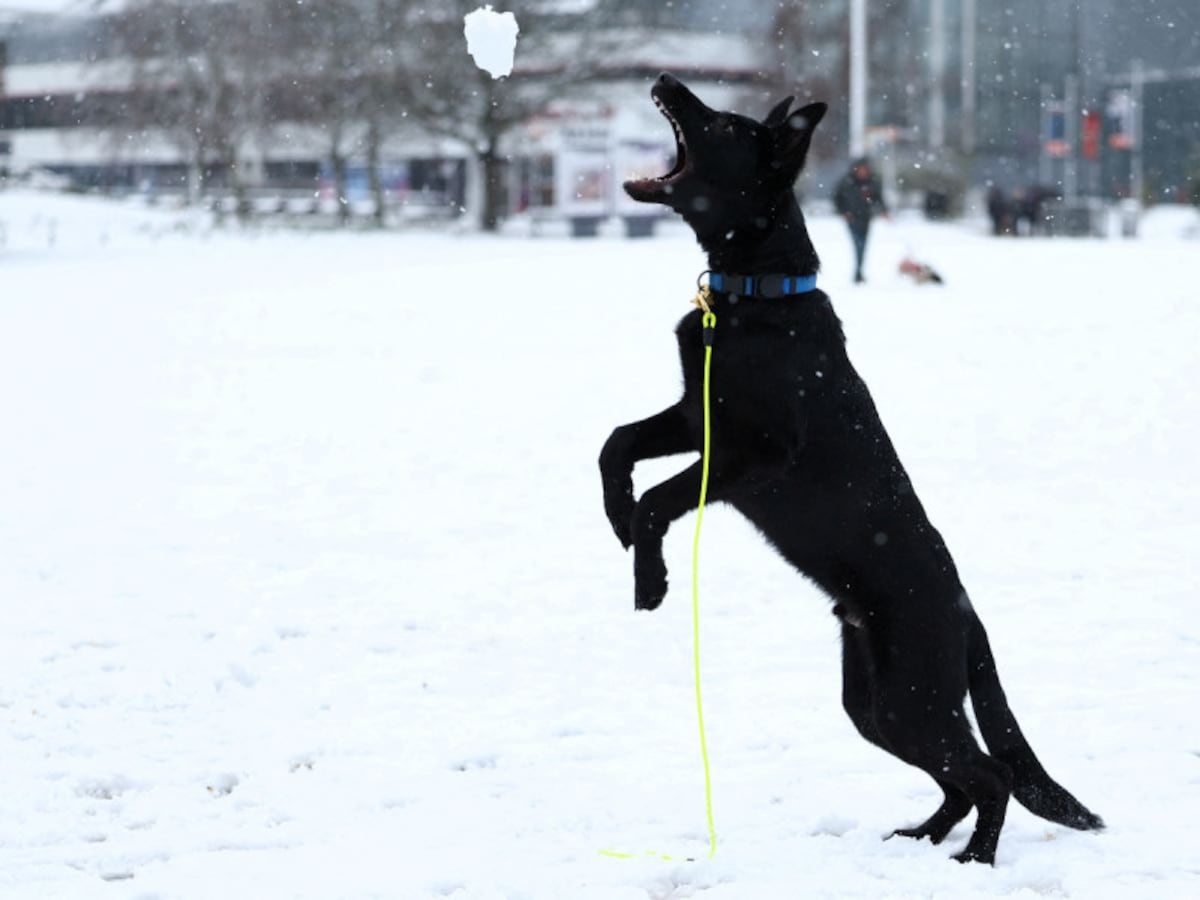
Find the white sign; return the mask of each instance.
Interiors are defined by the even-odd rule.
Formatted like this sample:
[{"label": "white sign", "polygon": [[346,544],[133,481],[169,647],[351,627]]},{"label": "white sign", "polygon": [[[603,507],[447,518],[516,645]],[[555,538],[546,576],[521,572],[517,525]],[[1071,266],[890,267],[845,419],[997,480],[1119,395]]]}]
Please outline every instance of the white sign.
[{"label": "white sign", "polygon": [[607,216],[610,211],[611,172],[607,155],[603,152],[564,150],[556,159],[557,185],[560,210],[569,216]]}]

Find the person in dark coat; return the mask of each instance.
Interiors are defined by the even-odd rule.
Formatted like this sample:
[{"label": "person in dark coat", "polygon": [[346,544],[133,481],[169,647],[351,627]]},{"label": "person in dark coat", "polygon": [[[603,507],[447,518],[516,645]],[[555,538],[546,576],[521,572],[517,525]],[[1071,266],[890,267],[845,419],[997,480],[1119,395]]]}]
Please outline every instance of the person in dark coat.
[{"label": "person in dark coat", "polygon": [[837,184],[834,196],[835,209],[848,223],[855,251],[855,283],[864,282],[862,269],[870,223],[875,214],[889,215],[883,196],[881,181],[872,169],[868,157],[855,159],[848,171]]},{"label": "person in dark coat", "polygon": [[1015,222],[1015,213],[1013,200],[998,184],[991,184],[987,193],[987,210],[992,223],[992,232],[994,236],[1007,235],[1015,235],[1016,231]]}]

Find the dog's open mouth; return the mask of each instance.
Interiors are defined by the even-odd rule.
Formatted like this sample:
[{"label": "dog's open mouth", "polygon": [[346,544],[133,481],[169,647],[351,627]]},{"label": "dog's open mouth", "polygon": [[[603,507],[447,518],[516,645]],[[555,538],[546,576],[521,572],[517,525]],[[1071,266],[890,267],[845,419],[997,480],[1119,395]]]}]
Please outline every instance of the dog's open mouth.
[{"label": "dog's open mouth", "polygon": [[624,188],[631,198],[642,201],[657,201],[665,194],[670,192],[669,188],[683,173],[687,163],[687,149],[683,129],[666,105],[658,95],[658,91],[654,90],[650,93],[656,106],[672,127],[676,142],[676,159],[671,169],[663,175],[655,177],[630,180],[624,183]]}]

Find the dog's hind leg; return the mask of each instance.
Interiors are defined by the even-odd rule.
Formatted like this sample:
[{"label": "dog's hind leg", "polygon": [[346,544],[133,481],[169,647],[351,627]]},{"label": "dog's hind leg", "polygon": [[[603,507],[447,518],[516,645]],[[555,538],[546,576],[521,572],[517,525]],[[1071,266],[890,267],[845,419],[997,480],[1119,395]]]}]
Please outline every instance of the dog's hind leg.
[{"label": "dog's hind leg", "polygon": [[978,808],[976,827],[965,849],[953,857],[960,862],[977,861],[992,864],[1011,792],[1012,772],[1007,766],[982,752],[964,724],[961,728],[937,728],[926,722],[919,722],[913,727],[906,723],[889,723],[880,730],[895,749],[896,755],[930,775],[946,792],[946,799],[930,819],[917,828],[897,833],[921,837],[928,836],[937,844],[966,815],[972,805]]},{"label": "dog's hind leg", "polygon": [[928,837],[934,845],[940,844],[954,827],[968,815],[973,805],[967,794],[957,787],[943,779],[935,778],[944,795],[943,803],[923,824],[912,828],[896,829],[889,837],[900,836],[913,838],[919,840]]},{"label": "dog's hind leg", "polygon": [[952,858],[960,862],[982,862],[990,865],[994,864],[996,850],[1013,784],[1012,771],[1008,766],[984,753],[978,747],[968,731],[966,735],[968,743],[962,746],[959,757],[946,766],[946,779],[963,791],[979,811],[975,829],[965,848]]},{"label": "dog's hind leg", "polygon": [[[841,607],[834,610],[842,618],[843,680],[842,700],[844,709],[860,734],[871,743],[890,753],[896,753],[884,739],[875,722],[875,703],[873,695],[870,654],[861,642],[866,639],[861,632],[861,626],[846,620]],[[928,836],[934,845],[942,842],[954,826],[970,812],[972,804],[966,793],[946,780],[934,777],[945,796],[943,803],[927,821],[914,828],[894,830],[888,837],[902,836],[920,839]]]},{"label": "dog's hind leg", "polygon": [[[876,722],[883,740],[896,756],[928,773],[936,781],[951,788],[942,806],[927,822],[912,831],[932,837],[940,831],[942,837],[974,805],[978,810],[977,826],[965,849],[954,857],[960,862],[977,861],[992,864],[1013,783],[1011,768],[983,752],[971,732],[962,709],[966,680],[947,676],[958,668],[954,661],[920,653],[906,654],[889,653],[884,665],[876,664]],[[947,647],[933,636],[928,639],[930,647]]]},{"label": "dog's hind leg", "polygon": [[851,721],[862,736],[871,743],[889,752],[893,752],[880,735],[874,719],[875,707],[872,684],[871,662],[869,654],[860,643],[862,637],[859,627],[846,620],[839,605],[834,611],[842,620],[842,658],[843,666],[842,705]]}]

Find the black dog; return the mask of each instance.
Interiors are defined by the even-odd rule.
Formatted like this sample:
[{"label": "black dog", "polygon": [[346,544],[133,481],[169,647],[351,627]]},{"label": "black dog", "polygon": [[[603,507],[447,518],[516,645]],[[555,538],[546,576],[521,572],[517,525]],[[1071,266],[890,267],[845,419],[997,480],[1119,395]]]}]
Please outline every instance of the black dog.
[{"label": "black dog", "polygon": [[[975,831],[957,860],[992,863],[1010,795],[1039,816],[1073,828],[1099,830],[1104,823],[1045,773],[1006,703],[985,631],[963,588],[949,551],[925,514],[868,393],[846,354],[842,327],[826,295],[810,286],[819,264],[792,189],[826,105],[814,103],[789,114],[791,97],[776,106],[762,122],[709,109],[676,79],[663,74],[650,92],[677,134],[677,161],[668,175],[624,184],[635,200],[666,204],[689,222],[709,259],[711,302],[715,314],[710,499],[731,504],[751,521],[785,558],[832,597],[841,622],[844,707],[863,737],[931,775],[945,793],[944,803],[924,824],[894,833],[939,842],[975,807],[979,810]],[[634,548],[635,606],[641,610],[658,608],[668,588],[661,544],[668,525],[696,507],[702,470],[699,460],[634,500],[631,471],[638,460],[700,450],[702,443],[702,313],[686,314],[677,328],[684,380],[683,399],[655,416],[615,429],[599,456],[606,513],[622,545]],[[974,740],[962,705],[968,691],[989,755]]]}]

